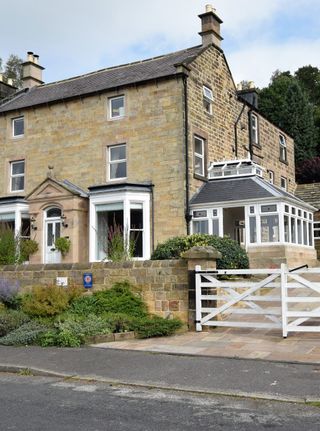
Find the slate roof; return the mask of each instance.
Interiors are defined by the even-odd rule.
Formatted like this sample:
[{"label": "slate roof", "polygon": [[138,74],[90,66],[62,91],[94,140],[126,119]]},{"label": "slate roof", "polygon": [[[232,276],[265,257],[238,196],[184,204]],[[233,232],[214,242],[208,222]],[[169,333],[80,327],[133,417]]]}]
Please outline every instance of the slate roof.
[{"label": "slate roof", "polygon": [[286,198],[294,201],[299,205],[306,206],[307,204],[295,196],[281,189],[280,189],[257,176],[250,176],[246,177],[218,179],[207,182],[191,200],[189,204],[193,205],[214,203],[238,201],[245,201],[253,199],[262,200],[260,199],[275,198]]},{"label": "slate roof", "polygon": [[34,87],[27,91],[23,90],[17,93],[15,97],[10,100],[5,102],[0,105],[0,113],[64,100],[79,96],[83,96],[132,84],[176,75],[178,73],[175,65],[183,63],[188,64],[204,49],[202,45],[169,54],[137,62],[104,69],[94,72],[65,80]]}]

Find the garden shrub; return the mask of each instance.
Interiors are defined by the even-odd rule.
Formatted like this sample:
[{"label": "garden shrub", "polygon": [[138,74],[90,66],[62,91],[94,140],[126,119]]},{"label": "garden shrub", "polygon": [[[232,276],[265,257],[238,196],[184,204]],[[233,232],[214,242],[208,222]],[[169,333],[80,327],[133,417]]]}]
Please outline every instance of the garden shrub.
[{"label": "garden shrub", "polygon": [[7,265],[11,264],[22,263],[28,260],[30,255],[38,251],[38,244],[35,240],[29,239],[25,239],[15,235],[15,232],[9,227],[0,228],[0,265]]},{"label": "garden shrub", "polygon": [[96,307],[98,312],[101,313],[105,312],[112,313],[119,313],[128,314],[129,316],[142,317],[147,316],[147,309],[146,305],[140,297],[136,295],[131,291],[132,287],[128,281],[121,282],[115,283],[111,289],[108,289],[94,293],[94,296],[96,300]]},{"label": "garden shrub", "polygon": [[15,310],[4,310],[4,311],[0,313],[0,337],[2,337],[6,335],[12,331],[18,328],[31,319],[26,314],[21,311]]},{"label": "garden shrub", "polygon": [[69,297],[68,293],[67,288],[53,285],[51,286],[34,286],[29,294],[25,294],[22,298],[22,302],[21,306],[23,311],[27,314],[31,316],[40,316],[44,317],[57,315],[67,309],[69,305]]},{"label": "garden shrub", "polygon": [[18,281],[9,280],[4,278],[0,278],[0,301],[7,307],[12,308],[16,308],[19,302],[17,298],[19,291],[19,285]]},{"label": "garden shrub", "polygon": [[42,335],[39,340],[39,344],[43,346],[52,346],[54,345],[64,347],[77,347],[84,343],[86,337],[101,334],[106,334],[111,333],[108,322],[107,322],[101,317],[92,314],[83,318],[73,315],[69,315],[66,313],[63,319],[59,319],[54,323],[54,327]]},{"label": "garden shrub", "polygon": [[107,313],[102,316],[106,324],[109,328],[111,333],[119,333],[131,331],[136,327],[137,317],[129,316],[128,314],[120,313]]},{"label": "garden shrub", "polygon": [[9,332],[6,336],[0,338],[0,344],[8,346],[15,345],[28,345],[36,343],[37,340],[41,334],[47,331],[47,327],[34,320],[29,322],[25,323],[13,331]]},{"label": "garden shrub", "polygon": [[180,258],[181,254],[194,246],[212,246],[222,254],[221,258],[217,260],[217,269],[245,269],[249,267],[249,262],[247,254],[245,250],[241,248],[237,242],[226,236],[222,238],[222,237],[204,234],[194,234],[194,235],[175,237],[169,239],[163,243],[158,245],[152,255],[151,260],[177,259]]},{"label": "garden shrub", "polygon": [[84,295],[77,298],[71,302],[69,313],[72,313],[80,315],[85,316],[96,313],[97,311],[96,301],[96,297],[93,295]]},{"label": "garden shrub", "polygon": [[176,330],[182,327],[182,322],[178,319],[165,319],[161,317],[153,315],[149,317],[138,319],[134,322],[132,328],[136,333],[139,338],[146,338],[164,336],[172,335]]},{"label": "garden shrub", "polygon": [[17,259],[17,243],[15,235],[13,231],[9,227],[1,228],[0,233],[0,265],[15,264]]},{"label": "garden shrub", "polygon": [[141,298],[132,292],[132,287],[128,281],[121,282],[115,283],[111,289],[107,289],[93,293],[91,296],[83,296],[72,302],[70,311],[76,314],[81,314],[86,315],[90,314],[115,313],[119,313],[126,314],[130,316],[142,317],[147,315],[147,307]]}]

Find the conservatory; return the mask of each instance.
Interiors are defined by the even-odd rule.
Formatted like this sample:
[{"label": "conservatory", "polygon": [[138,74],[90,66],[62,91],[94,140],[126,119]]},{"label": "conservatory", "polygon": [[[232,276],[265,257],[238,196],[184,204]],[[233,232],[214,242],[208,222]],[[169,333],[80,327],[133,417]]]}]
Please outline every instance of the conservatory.
[{"label": "conservatory", "polygon": [[260,260],[269,261],[269,265],[277,265],[282,262],[295,263],[303,259],[309,262],[315,259],[313,231],[313,213],[316,209],[288,192],[277,187],[263,179],[263,168],[249,160],[213,163],[209,170],[209,180],[191,200],[191,212],[192,218],[191,229],[192,233],[205,233],[222,236],[228,235],[244,247],[248,252],[251,266],[259,266]]}]

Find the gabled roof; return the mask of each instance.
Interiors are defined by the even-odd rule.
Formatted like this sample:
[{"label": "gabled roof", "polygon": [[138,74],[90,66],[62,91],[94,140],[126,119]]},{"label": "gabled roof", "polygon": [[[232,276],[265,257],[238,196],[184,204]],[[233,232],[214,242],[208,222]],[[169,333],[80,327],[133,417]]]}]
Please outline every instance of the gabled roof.
[{"label": "gabled roof", "polygon": [[314,210],[310,205],[291,194],[269,183],[260,177],[253,175],[253,176],[234,178],[216,179],[205,183],[196,195],[194,195],[190,202],[191,205],[208,204],[215,204],[225,202],[230,202],[267,199],[273,198],[289,200],[300,206],[307,207]]},{"label": "gabled roof", "polygon": [[205,49],[201,45],[173,53],[137,62],[104,69],[94,72],[65,80],[42,85],[34,87],[27,91],[20,91],[16,96],[0,105],[0,113],[20,109],[61,101],[77,97],[84,96],[112,89],[156,79],[173,76],[179,73],[175,66],[179,64],[188,64]]},{"label": "gabled roof", "polygon": [[61,187],[74,195],[82,197],[88,197],[88,193],[79,187],[67,180],[63,180],[61,181],[51,176],[49,176],[44,180],[24,198],[27,200],[29,200],[31,196],[35,194],[35,192],[39,190],[43,186],[47,183],[52,183],[57,185]]}]

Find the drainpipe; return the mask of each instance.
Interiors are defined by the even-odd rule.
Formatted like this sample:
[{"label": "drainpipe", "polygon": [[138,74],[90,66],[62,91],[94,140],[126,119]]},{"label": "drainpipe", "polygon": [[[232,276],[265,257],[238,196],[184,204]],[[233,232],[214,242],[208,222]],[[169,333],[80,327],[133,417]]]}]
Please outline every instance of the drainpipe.
[{"label": "drainpipe", "polygon": [[184,95],[184,130],[185,152],[185,175],[186,191],[185,198],[186,202],[185,211],[185,216],[187,235],[191,234],[190,233],[190,223],[191,219],[189,201],[190,197],[189,188],[189,141],[188,136],[189,132],[188,117],[188,96],[187,81],[188,75],[185,74],[183,77]]},{"label": "drainpipe", "polygon": [[249,146],[250,160],[253,160],[253,145],[252,141],[251,124],[251,114],[253,110],[251,108],[248,112],[248,116],[249,132]]},{"label": "drainpipe", "polygon": [[243,113],[246,105],[244,102],[240,113],[234,125],[234,129],[235,147],[235,156],[237,159],[238,155],[238,136],[237,127]]}]

